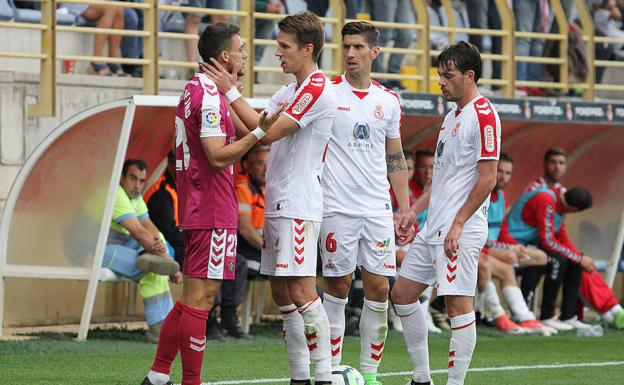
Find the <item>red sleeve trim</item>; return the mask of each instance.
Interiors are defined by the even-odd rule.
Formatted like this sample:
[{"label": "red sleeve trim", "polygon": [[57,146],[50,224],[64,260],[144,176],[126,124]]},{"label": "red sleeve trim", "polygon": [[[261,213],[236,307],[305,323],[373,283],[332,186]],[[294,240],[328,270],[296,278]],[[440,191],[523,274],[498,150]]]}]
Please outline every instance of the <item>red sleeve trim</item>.
[{"label": "red sleeve trim", "polygon": [[482,97],[474,103],[475,110],[478,118],[481,137],[481,157],[496,157],[498,154],[497,124],[494,110],[490,103],[486,98]]},{"label": "red sleeve trim", "polygon": [[319,72],[312,75],[307,83],[298,94],[296,98],[288,107],[285,112],[295,120],[299,122],[303,116],[307,113],[316,102],[324,90],[326,79],[322,73]]}]

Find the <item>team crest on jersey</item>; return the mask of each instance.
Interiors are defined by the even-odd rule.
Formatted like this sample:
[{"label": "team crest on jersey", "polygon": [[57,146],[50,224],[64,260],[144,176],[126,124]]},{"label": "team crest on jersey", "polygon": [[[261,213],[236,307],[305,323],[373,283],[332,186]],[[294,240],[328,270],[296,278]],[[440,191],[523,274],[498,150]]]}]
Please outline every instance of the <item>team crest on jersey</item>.
[{"label": "team crest on jersey", "polygon": [[309,106],[313,99],[313,95],[311,93],[307,92],[302,95],[301,96],[296,104],[292,107],[292,111],[295,115],[299,115],[303,113],[308,106]]},{"label": "team crest on jersey", "polygon": [[451,133],[452,137],[456,137],[459,131],[460,127],[460,123],[458,122],[457,122]]},{"label": "team crest on jersey", "polygon": [[382,109],[382,105],[376,105],[375,108],[374,114],[375,118],[379,119],[380,120],[384,118],[384,113]]},{"label": "team crest on jersey", "polygon": [[366,123],[356,123],[354,126],[353,132],[353,136],[355,139],[364,140],[369,140],[370,136],[370,126]]},{"label": "team crest on jersey", "polygon": [[209,111],[205,113],[204,117],[204,121],[208,128],[218,128],[219,124],[219,116],[218,112],[214,111]]}]

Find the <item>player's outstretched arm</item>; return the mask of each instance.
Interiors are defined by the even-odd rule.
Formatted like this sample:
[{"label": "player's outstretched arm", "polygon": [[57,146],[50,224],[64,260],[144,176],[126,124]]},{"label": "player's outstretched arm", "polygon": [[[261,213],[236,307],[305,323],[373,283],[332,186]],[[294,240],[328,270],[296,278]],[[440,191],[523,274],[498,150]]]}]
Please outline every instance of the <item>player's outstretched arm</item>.
[{"label": "player's outstretched arm", "polygon": [[236,86],[237,78],[237,73],[240,68],[234,65],[232,72],[228,72],[217,60],[211,57],[211,63],[205,63],[203,62],[199,64],[200,70],[214,82],[221,93],[225,94],[232,108],[242,123],[246,126],[248,130],[252,130],[256,127],[260,114],[254,110],[240,94]]},{"label": "player's outstretched arm", "polygon": [[456,215],[445,239],[445,252],[449,258],[458,251],[459,243],[459,239],[465,223],[476,211],[483,203],[488,196],[490,195],[496,184],[497,178],[497,168],[498,160],[493,159],[482,160],[477,162],[477,170],[479,174],[479,178],[470,192],[466,200]]},{"label": "player's outstretched arm", "polygon": [[260,140],[263,145],[268,145],[274,142],[295,132],[299,129],[299,125],[295,120],[284,114],[279,115],[283,111],[283,107],[272,116],[277,117],[277,119],[273,122],[268,118],[264,112],[260,117],[258,124],[258,127],[265,131],[266,133],[265,137]]}]

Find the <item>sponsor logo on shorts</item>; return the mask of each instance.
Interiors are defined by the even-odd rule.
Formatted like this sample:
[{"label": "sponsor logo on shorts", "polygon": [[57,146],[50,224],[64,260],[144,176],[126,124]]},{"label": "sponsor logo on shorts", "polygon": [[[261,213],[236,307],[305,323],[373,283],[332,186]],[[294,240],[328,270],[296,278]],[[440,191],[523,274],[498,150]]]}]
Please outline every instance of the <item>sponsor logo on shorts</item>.
[{"label": "sponsor logo on shorts", "polygon": [[376,247],[381,248],[385,248],[390,246],[390,238],[387,239],[382,241],[381,241],[376,244]]},{"label": "sponsor logo on shorts", "polygon": [[288,263],[279,263],[274,266],[277,268],[287,269],[288,267]]},{"label": "sponsor logo on shorts", "polygon": [[394,265],[384,264],[384,267],[385,269],[394,270],[396,269],[396,266]]},{"label": "sponsor logo on shorts", "polygon": [[350,111],[351,109],[351,108],[347,106],[348,107],[338,106],[337,109],[339,111]]}]

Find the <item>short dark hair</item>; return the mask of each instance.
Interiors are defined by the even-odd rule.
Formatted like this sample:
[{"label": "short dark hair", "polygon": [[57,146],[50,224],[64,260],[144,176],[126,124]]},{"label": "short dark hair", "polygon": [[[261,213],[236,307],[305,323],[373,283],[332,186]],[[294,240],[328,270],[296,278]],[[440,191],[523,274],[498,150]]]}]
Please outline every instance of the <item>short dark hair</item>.
[{"label": "short dark hair", "polygon": [[587,209],[592,207],[593,202],[591,193],[586,189],[582,187],[575,187],[565,192],[564,195],[565,200],[568,205],[575,207],[580,211]]},{"label": "short dark hair", "polygon": [[232,36],[239,34],[240,29],[237,25],[220,22],[207,25],[199,38],[198,47],[199,52],[203,61],[208,62],[211,57],[217,59],[220,54],[231,47],[232,39],[231,41]]},{"label": "short dark hair", "polygon": [[475,74],[475,83],[477,83],[480,78],[482,71],[482,61],[480,53],[477,47],[473,44],[464,41],[460,41],[455,44],[446,47],[438,56],[436,65],[446,67],[452,62],[460,72],[464,75],[468,70],[472,70]]},{"label": "short dark hair", "polygon": [[552,147],[547,150],[544,156],[544,163],[546,163],[549,157],[554,156],[560,156],[567,157],[567,155],[564,149],[556,147]]},{"label": "short dark hair", "polygon": [[505,161],[510,163],[513,164],[513,160],[511,156],[507,153],[500,153],[499,160],[500,161]]},{"label": "short dark hair", "polygon": [[122,169],[122,174],[124,177],[127,173],[129,168],[134,165],[135,166],[141,171],[143,171],[147,170],[147,165],[145,161],[144,160],[136,159],[127,159],[124,163]]},{"label": "short dark hair", "polygon": [[416,160],[422,157],[434,157],[434,153],[433,152],[429,150],[425,150],[421,149],[416,151],[414,156]]},{"label": "short dark hair", "polygon": [[369,46],[374,47],[378,45],[380,33],[378,29],[370,23],[362,21],[357,21],[353,22],[350,22],[344,25],[341,31],[343,39],[347,35],[362,35],[366,40],[369,44]]},{"label": "short dark hair", "polygon": [[298,45],[301,48],[308,44],[312,44],[314,48],[313,53],[313,60],[316,61],[320,54],[324,44],[325,37],[323,24],[320,18],[316,15],[308,11],[307,11],[287,16],[278,23],[278,27],[280,31],[294,35]]},{"label": "short dark hair", "polygon": [[253,155],[260,152],[270,151],[270,146],[267,146],[258,144],[254,146],[247,152],[242,156],[241,161],[247,161]]}]

